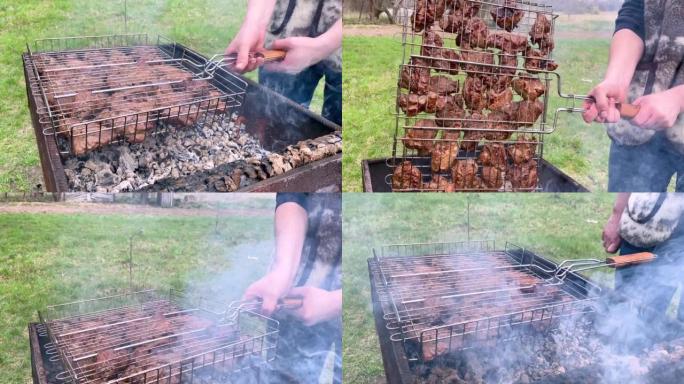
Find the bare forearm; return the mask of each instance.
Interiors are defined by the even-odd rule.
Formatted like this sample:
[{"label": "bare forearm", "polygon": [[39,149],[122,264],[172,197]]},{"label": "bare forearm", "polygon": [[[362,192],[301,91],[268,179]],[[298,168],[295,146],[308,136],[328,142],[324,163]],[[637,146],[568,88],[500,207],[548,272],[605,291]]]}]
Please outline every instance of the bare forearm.
[{"label": "bare forearm", "polygon": [[606,74],[606,80],[621,84],[627,88],[633,77],[636,67],[644,52],[644,42],[639,36],[629,29],[623,29],[615,33],[611,44],[608,68]]},{"label": "bare forearm", "polygon": [[261,29],[265,30],[271,18],[276,4],[276,0],[248,0],[247,11],[245,18],[245,23],[256,23],[259,27]]},{"label": "bare forearm", "polygon": [[616,217],[620,217],[624,211],[628,204],[629,198],[631,194],[629,193],[618,193],[616,199],[613,209],[613,211],[612,215]]},{"label": "bare forearm", "polygon": [[307,228],[307,213],[305,209],[296,203],[288,202],[281,205],[276,209],[275,216],[275,234],[276,250],[275,258],[272,269],[288,275],[292,282],[299,266]]}]

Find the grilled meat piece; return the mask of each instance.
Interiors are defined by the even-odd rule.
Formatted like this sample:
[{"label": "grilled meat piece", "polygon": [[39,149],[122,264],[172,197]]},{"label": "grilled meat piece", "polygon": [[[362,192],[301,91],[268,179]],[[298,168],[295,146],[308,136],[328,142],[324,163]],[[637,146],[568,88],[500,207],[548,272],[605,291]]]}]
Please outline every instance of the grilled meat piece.
[{"label": "grilled meat piece", "polygon": [[448,193],[455,192],[455,185],[447,179],[449,178],[440,175],[433,175],[431,180],[429,184],[425,188],[431,191],[437,191],[444,192]]},{"label": "grilled meat piece", "polygon": [[497,25],[509,32],[516,28],[525,15],[524,11],[516,8],[518,1],[516,0],[506,0],[506,1],[503,7],[495,7],[490,10],[490,13]]},{"label": "grilled meat piece", "polygon": [[112,350],[108,349],[97,353],[96,360],[96,364],[102,367],[100,371],[103,379],[108,380],[113,380],[119,378],[121,374],[127,369],[131,362],[130,360],[130,356],[123,354],[118,354]]},{"label": "grilled meat piece", "polygon": [[426,30],[423,34],[421,49],[421,55],[425,56],[434,57],[441,57],[441,53],[443,45],[443,40],[441,36],[436,32],[431,30]]},{"label": "grilled meat piece", "polygon": [[531,38],[534,44],[535,42],[543,37],[543,35],[550,34],[552,26],[551,22],[545,15],[541,13],[537,13],[537,16],[535,21],[531,28],[529,33]]},{"label": "grilled meat piece", "polygon": [[476,150],[481,139],[485,138],[485,132],[483,131],[487,126],[487,121],[485,116],[477,112],[473,112],[463,126],[465,130],[464,136],[461,142],[461,149],[468,152],[472,152]]},{"label": "grilled meat piece", "polygon": [[538,73],[542,71],[554,71],[558,68],[558,64],[556,64],[552,59],[547,59],[545,54],[538,50],[532,48],[528,46],[525,52],[525,69],[530,73],[534,74]]},{"label": "grilled meat piece", "polygon": [[461,51],[461,59],[466,63],[463,63],[464,70],[468,73],[489,73],[493,72],[494,58],[494,52],[487,50],[485,51]]},{"label": "grilled meat piece", "polygon": [[473,17],[477,15],[481,7],[481,3],[468,0],[455,0],[453,5],[455,9],[461,12],[465,18]]},{"label": "grilled meat piece", "polygon": [[415,12],[411,17],[411,21],[412,27],[415,32],[419,32],[423,31],[426,27],[430,27],[435,21],[437,17],[436,12],[437,8],[434,0],[417,0],[415,6]]},{"label": "grilled meat piece", "polygon": [[398,98],[397,102],[400,108],[406,115],[410,117],[415,116],[424,111],[425,105],[427,101],[426,97],[417,94],[411,93],[409,94],[401,94]]},{"label": "grilled meat piece", "polygon": [[499,141],[508,140],[512,135],[512,131],[516,128],[515,124],[510,122],[510,116],[505,111],[497,110],[489,114],[487,126],[491,130],[486,132],[484,137],[488,140],[494,140]]},{"label": "grilled meat piece", "polygon": [[525,100],[534,101],[545,93],[546,89],[544,85],[540,80],[532,78],[516,78],[512,83],[513,88],[517,94],[518,94]]},{"label": "grilled meat piece", "polygon": [[496,31],[489,33],[487,39],[487,48],[497,48],[507,53],[516,54],[519,52],[525,51],[528,41],[527,36],[522,34],[504,31]]},{"label": "grilled meat piece", "polygon": [[527,190],[536,188],[538,184],[537,162],[534,160],[530,160],[530,161],[518,164],[512,164],[507,173],[509,177],[512,187],[516,190],[524,189]]},{"label": "grilled meat piece", "polygon": [[516,54],[511,54],[504,52],[500,52],[498,55],[498,63],[500,67],[496,73],[514,75],[517,70],[518,60]]},{"label": "grilled meat piece", "polygon": [[420,170],[409,161],[404,161],[401,165],[396,168],[392,177],[392,186],[393,190],[405,190],[422,189],[422,175]]},{"label": "grilled meat piece", "polygon": [[468,75],[465,81],[463,91],[463,97],[466,105],[471,111],[480,112],[487,107],[486,88],[480,76]]},{"label": "grilled meat piece", "polygon": [[452,179],[457,189],[476,189],[481,188],[481,181],[477,174],[478,170],[478,165],[474,159],[466,159],[462,160],[457,160],[452,169]]},{"label": "grilled meat piece", "polygon": [[485,22],[478,17],[473,17],[464,22],[463,27],[456,38],[456,44],[460,47],[464,49],[483,48],[487,48],[487,39],[489,34],[489,30]]},{"label": "grilled meat piece", "polygon": [[433,173],[449,172],[453,163],[456,159],[458,154],[458,143],[454,142],[440,142],[435,145],[431,152],[431,169]]},{"label": "grilled meat piece", "polygon": [[438,112],[442,110],[446,107],[450,100],[452,96],[444,95],[440,95],[435,92],[429,91],[425,98],[425,103],[423,108],[426,113],[434,113]]},{"label": "grilled meat piece", "polygon": [[522,135],[517,138],[515,143],[507,147],[508,154],[512,161],[516,164],[521,164],[529,161],[533,159],[536,153],[538,143],[536,139]]},{"label": "grilled meat piece", "polygon": [[443,15],[439,21],[439,25],[442,30],[446,32],[452,33],[456,33],[462,28],[464,20],[463,16],[461,12],[451,12]]},{"label": "grilled meat piece", "polygon": [[490,189],[497,190],[502,187],[504,182],[503,177],[503,172],[498,168],[490,166],[486,166],[482,168],[482,184],[485,188]]},{"label": "grilled meat piece", "polygon": [[438,133],[438,129],[436,125],[432,120],[423,119],[417,121],[413,127],[406,129],[406,136],[402,140],[406,148],[417,150],[424,153],[429,153],[433,146],[436,137]]},{"label": "grilled meat piece", "polygon": [[398,86],[401,88],[408,89],[411,93],[420,94],[427,94],[430,77],[429,63],[424,60],[417,58],[411,58],[408,65],[402,67]]},{"label": "grilled meat piece", "polygon": [[501,91],[497,91],[495,88],[490,88],[487,94],[488,105],[488,109],[494,111],[501,110],[512,102],[513,96],[513,91],[509,88],[505,88]]},{"label": "grilled meat piece", "polygon": [[431,60],[431,64],[435,71],[440,72],[447,73],[453,75],[457,75],[459,72],[460,64],[456,61],[461,59],[460,58],[457,52],[447,48],[442,48],[435,57]]},{"label": "grilled meat piece", "polygon": [[526,127],[524,126],[532,127],[543,113],[544,105],[540,100],[531,101],[527,100],[522,100],[524,101],[514,102],[510,104],[512,120],[516,121],[519,126]]},{"label": "grilled meat piece", "polygon": [[483,147],[480,153],[479,158],[480,163],[484,166],[487,166],[497,168],[503,171],[506,169],[508,162],[507,158],[506,149],[503,144],[497,143],[486,143]]},{"label": "grilled meat piece", "polygon": [[463,119],[465,116],[465,112],[462,108],[463,104],[462,100],[459,96],[461,95],[456,95],[456,97],[447,97],[447,102],[445,107],[437,111],[436,116],[436,124],[442,127],[449,128],[458,128],[462,127],[463,121],[453,119]]},{"label": "grilled meat piece", "polygon": [[438,94],[442,95],[446,95],[459,92],[459,83],[446,76],[432,76],[429,80],[429,90]]}]

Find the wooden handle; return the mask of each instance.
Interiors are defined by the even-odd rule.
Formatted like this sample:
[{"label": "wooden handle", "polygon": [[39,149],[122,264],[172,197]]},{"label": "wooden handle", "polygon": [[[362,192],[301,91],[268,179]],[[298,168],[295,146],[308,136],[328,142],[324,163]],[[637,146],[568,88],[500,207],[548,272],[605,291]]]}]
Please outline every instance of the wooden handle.
[{"label": "wooden handle", "polygon": [[256,53],[258,56],[263,58],[265,62],[270,62],[283,60],[284,59],[286,55],[286,51],[278,50],[267,50]]},{"label": "wooden handle", "polygon": [[280,299],[279,299],[278,303],[279,309],[297,309],[301,307],[303,303],[303,298],[300,296],[287,296]]},{"label": "wooden handle", "polygon": [[621,256],[614,256],[606,259],[606,263],[608,267],[615,268],[620,268],[628,266],[651,262],[655,259],[655,254],[647,252],[642,252],[644,253],[639,253]]},{"label": "wooden handle", "polygon": [[633,119],[639,113],[640,109],[640,107],[638,106],[626,103],[617,103],[616,108],[620,111],[621,117],[628,119]]}]

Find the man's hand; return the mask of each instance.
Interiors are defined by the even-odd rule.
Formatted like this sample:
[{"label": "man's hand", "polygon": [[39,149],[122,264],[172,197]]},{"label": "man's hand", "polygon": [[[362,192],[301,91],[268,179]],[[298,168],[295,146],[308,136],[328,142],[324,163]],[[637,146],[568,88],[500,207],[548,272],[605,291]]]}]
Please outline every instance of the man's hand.
[{"label": "man's hand", "polygon": [[297,73],[323,60],[337,50],[342,45],[342,21],[338,20],[330,29],[321,35],[315,38],[305,37],[293,37],[277,40],[273,42],[271,49],[286,51],[286,56],[283,61],[266,65],[266,70],[290,73]]},{"label": "man's hand", "polygon": [[291,289],[288,294],[290,296],[297,296],[302,298],[302,304],[300,308],[289,310],[292,315],[301,320],[304,325],[310,326],[339,317],[342,309],[342,294],[341,290],[329,291],[314,287],[305,286],[301,287],[296,287]]},{"label": "man's hand", "polygon": [[289,273],[278,270],[273,270],[249,286],[245,292],[242,300],[249,300],[262,299],[262,304],[261,313],[269,317],[275,311],[279,299],[285,295],[291,286],[291,277]]},{"label": "man's hand", "polygon": [[621,243],[621,239],[619,234],[620,216],[613,213],[605,225],[602,234],[603,246],[606,252],[612,254],[616,253],[619,249]]},{"label": "man's hand", "polygon": [[252,71],[263,63],[263,58],[256,58],[248,56],[250,52],[258,52],[263,50],[265,34],[265,29],[261,27],[256,23],[245,22],[236,36],[230,43],[225,52],[226,55],[237,53],[237,60],[233,68],[239,72],[247,72]]},{"label": "man's hand", "polygon": [[614,104],[624,102],[627,94],[628,85],[615,81],[605,80],[595,87],[589,94],[595,101],[587,100],[584,103],[584,110],[583,117],[586,123],[590,123],[594,121],[601,123],[617,123],[620,119],[620,113]]},{"label": "man's hand", "polygon": [[639,113],[632,119],[632,123],[644,129],[657,130],[664,130],[673,126],[681,112],[681,100],[677,94],[671,90],[641,97],[635,100],[633,104],[640,107]]}]

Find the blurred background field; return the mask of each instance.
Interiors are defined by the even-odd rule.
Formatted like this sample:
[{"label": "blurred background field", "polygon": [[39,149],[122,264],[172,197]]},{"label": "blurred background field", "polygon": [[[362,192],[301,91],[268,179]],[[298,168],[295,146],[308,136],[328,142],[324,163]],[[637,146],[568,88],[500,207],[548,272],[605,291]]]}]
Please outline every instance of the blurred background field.
[{"label": "blurred background field", "polygon": [[[394,109],[399,68],[402,59],[401,26],[391,25],[384,15],[372,21],[366,15],[359,20],[359,12],[349,9],[345,15],[343,109],[345,143],[343,165],[344,191],[362,191],[361,160],[391,156],[395,125]],[[602,79],[607,63],[609,47],[617,12],[590,8],[595,2],[569,1],[565,3],[576,5],[575,12],[592,9],[592,13],[560,13],[556,21],[556,47],[553,58],[561,65],[557,71],[561,76],[564,93],[586,94]],[[609,140],[603,127],[597,124],[586,125],[578,114],[562,114],[559,119],[557,130],[545,138],[544,157],[586,187],[593,191],[605,191],[607,187],[607,169]],[[547,122],[552,123],[552,110],[569,104],[553,95],[550,99],[550,116]],[[622,2],[609,1],[610,10]],[[550,92],[557,95],[555,85]]]},{"label": "blurred background field", "polygon": [[[348,193],[343,196],[343,221],[344,345],[344,383],[384,383],[384,372],[373,318],[367,260],[373,256],[372,248],[384,245],[435,242],[453,242],[470,240],[495,240],[497,248],[502,249],[507,241],[529,249],[537,254],[557,260],[584,258],[605,258],[601,240],[602,229],[611,212],[614,194],[523,194],[503,195],[481,194],[371,194]],[[602,268],[592,274],[592,278],[612,287],[613,278],[612,271]],[[468,204],[470,208],[470,226],[467,219]]]}]

